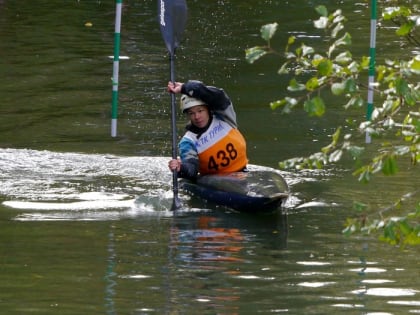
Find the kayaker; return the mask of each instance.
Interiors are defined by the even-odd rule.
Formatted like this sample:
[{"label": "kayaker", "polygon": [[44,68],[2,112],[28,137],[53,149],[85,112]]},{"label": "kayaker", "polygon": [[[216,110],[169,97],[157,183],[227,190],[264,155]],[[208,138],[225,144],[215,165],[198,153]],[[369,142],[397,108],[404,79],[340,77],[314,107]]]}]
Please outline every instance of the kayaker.
[{"label": "kayaker", "polygon": [[177,171],[179,177],[194,179],[199,175],[236,172],[245,170],[248,162],[246,151],[246,141],[238,129],[236,119],[236,114],[230,99],[223,89],[205,85],[199,81],[191,80],[185,83],[177,82],[169,82],[167,88],[168,92],[173,93],[181,93],[181,109],[187,116],[190,121],[186,127],[186,132],[179,144],[179,152],[180,158],[170,160],[168,165],[171,171]]}]

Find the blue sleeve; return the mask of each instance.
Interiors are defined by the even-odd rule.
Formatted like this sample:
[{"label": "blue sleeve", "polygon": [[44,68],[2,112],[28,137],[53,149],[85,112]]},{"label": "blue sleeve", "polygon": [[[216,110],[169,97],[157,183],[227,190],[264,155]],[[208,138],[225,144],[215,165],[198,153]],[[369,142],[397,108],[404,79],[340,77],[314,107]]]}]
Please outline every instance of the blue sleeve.
[{"label": "blue sleeve", "polygon": [[183,137],[179,144],[179,152],[181,160],[181,169],[178,173],[178,176],[183,178],[194,179],[197,177],[199,169],[199,160],[197,151],[193,142],[187,138]]}]

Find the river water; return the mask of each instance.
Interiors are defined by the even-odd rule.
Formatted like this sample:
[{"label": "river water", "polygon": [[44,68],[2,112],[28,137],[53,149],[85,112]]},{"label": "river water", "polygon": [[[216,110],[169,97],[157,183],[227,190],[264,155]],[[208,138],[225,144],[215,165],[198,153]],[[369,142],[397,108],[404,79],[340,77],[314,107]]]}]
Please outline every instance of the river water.
[{"label": "river water", "polygon": [[[171,177],[166,165],[171,152],[170,99],[165,90],[169,75],[169,62],[157,23],[156,1],[124,1],[122,20],[118,136],[110,137],[111,84],[115,5],[112,1],[21,1],[1,0],[0,5],[0,67],[3,79],[0,88],[0,306],[2,314],[330,314],[420,314],[419,253],[417,248],[400,249],[385,245],[372,236],[345,237],[341,233],[346,218],[355,215],[351,206],[354,200],[368,203],[372,209],[387,207],[403,194],[411,192],[420,183],[409,165],[400,165],[401,172],[392,180],[378,176],[371,185],[361,186],[351,175],[351,164],[323,171],[282,172],[290,187],[291,196],[279,214],[260,216],[238,214],[180,193],[185,209],[176,216],[169,210],[172,202]],[[280,48],[290,34],[317,43],[320,37],[311,26],[317,1],[189,1],[189,18],[184,40],[176,55],[176,78],[180,81],[198,79],[224,88],[234,101],[240,126],[247,139],[251,168],[275,168],[280,160],[310,153],[328,142],[338,119],[346,115],[340,106],[332,104],[322,119],[314,120],[299,111],[287,117],[270,110],[268,103],[282,95],[286,82],[275,73],[281,62],[270,57],[251,66],[244,61],[244,49],[260,44],[259,31],[262,24],[279,22],[280,28],[275,40]],[[369,11],[366,1],[321,1],[331,9],[342,7],[354,40],[354,51],[367,56],[369,43]],[[386,27],[378,35],[378,58],[400,54],[400,45]],[[178,132],[182,134],[185,118],[178,115]]]}]

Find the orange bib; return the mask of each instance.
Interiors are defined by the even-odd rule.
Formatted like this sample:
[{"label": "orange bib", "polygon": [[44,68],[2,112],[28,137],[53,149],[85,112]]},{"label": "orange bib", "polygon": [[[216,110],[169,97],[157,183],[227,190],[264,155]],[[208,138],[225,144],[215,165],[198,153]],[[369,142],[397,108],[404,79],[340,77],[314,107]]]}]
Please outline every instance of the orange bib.
[{"label": "orange bib", "polygon": [[248,162],[246,154],[246,142],[239,130],[234,128],[224,121],[214,118],[213,121],[207,131],[202,134],[198,140],[196,134],[191,132],[187,132],[186,136],[194,141],[199,157],[199,171],[202,175],[218,173],[228,173],[242,170]]}]

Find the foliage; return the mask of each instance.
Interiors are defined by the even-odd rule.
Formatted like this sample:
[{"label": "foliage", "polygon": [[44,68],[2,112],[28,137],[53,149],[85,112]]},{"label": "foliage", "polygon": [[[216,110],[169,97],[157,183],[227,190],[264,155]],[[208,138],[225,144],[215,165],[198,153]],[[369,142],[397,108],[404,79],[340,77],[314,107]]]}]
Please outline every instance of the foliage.
[{"label": "foliage", "polygon": [[418,38],[416,38],[415,33],[417,28],[420,24],[420,15],[413,15],[410,9],[406,7],[401,7],[397,6],[395,7],[391,7],[385,8],[383,16],[384,21],[391,21],[398,26],[396,33],[397,35],[406,37],[409,42],[416,46],[420,46],[420,42]]},{"label": "foliage", "polygon": [[355,209],[359,210],[361,214],[358,218],[348,218],[346,224],[346,228],[342,231],[346,236],[358,231],[369,234],[382,229],[383,232],[380,239],[392,245],[420,245],[420,224],[417,223],[420,218],[420,203],[418,203],[415,210],[404,215],[398,216],[384,216],[385,212],[390,211],[398,211],[402,206],[403,200],[412,197],[408,195],[403,197],[387,209],[381,210],[377,218],[370,220],[366,214],[367,209],[367,205],[360,203],[355,203]]},{"label": "foliage", "polygon": [[[285,113],[289,113],[298,106],[302,106],[309,116],[320,117],[327,111],[328,98],[339,97],[342,101],[345,109],[367,110],[365,98],[368,89],[373,89],[378,100],[375,100],[375,109],[368,111],[364,120],[358,122],[359,127],[356,132],[350,131],[344,134],[342,126],[337,126],[330,144],[310,156],[293,158],[279,163],[281,168],[321,168],[328,164],[340,161],[347,154],[360,165],[353,173],[362,182],[368,182],[373,175],[380,172],[386,175],[392,175],[398,172],[398,160],[407,157],[415,168],[420,160],[420,55],[410,57],[406,60],[387,60],[382,64],[375,65],[369,57],[355,58],[349,48],[352,43],[352,37],[344,28],[346,20],[340,9],[330,14],[325,6],[318,6],[316,10],[320,17],[314,23],[314,27],[323,31],[327,40],[324,49],[315,48],[297,40],[294,36],[289,37],[283,53],[279,53],[273,49],[270,42],[278,27],[277,23],[264,25],[261,29],[261,36],[267,45],[253,47],[246,50],[246,60],[252,64],[265,55],[272,54],[280,56],[284,61],[278,71],[279,75],[287,75],[291,77],[287,90],[287,97],[269,103],[272,109],[278,109]],[[420,244],[420,233],[418,221],[420,209],[420,203],[414,212],[396,218],[391,216],[384,218],[381,211],[378,215],[380,219],[370,220],[366,214],[356,219],[349,219],[345,230],[346,234],[357,231],[370,232],[382,229],[383,239],[393,244]],[[418,43],[415,35],[420,25],[420,17],[412,14],[408,7],[394,7],[385,9],[383,21],[392,21],[398,25],[397,35],[406,37],[411,43]],[[363,133],[382,140],[380,147],[369,163],[361,163],[362,156],[365,152],[365,145],[357,141]],[[364,82],[368,70],[375,70],[375,82],[367,86]]]}]

